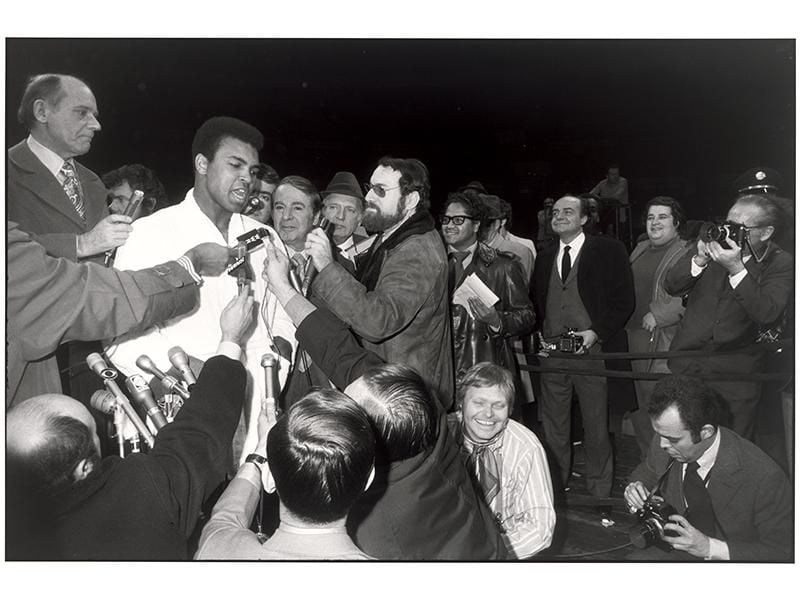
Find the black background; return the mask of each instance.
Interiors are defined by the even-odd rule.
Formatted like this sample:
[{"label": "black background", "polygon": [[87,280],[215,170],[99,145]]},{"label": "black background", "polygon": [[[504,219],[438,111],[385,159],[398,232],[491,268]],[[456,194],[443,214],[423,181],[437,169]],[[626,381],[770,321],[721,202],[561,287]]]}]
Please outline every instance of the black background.
[{"label": "black background", "polygon": [[350,170],[366,181],[379,157],[385,154],[418,157],[430,168],[434,209],[449,192],[474,178],[515,205],[515,232],[535,234],[535,214],[545,197],[587,191],[604,176],[608,163],[618,162],[629,181],[631,200],[640,209],[653,195],[666,194],[679,198],[692,219],[724,214],[732,200],[732,181],[747,168],[758,165],[777,168],[784,177],[783,196],[795,197],[795,40],[568,40],[212,39],[6,39],[6,144],[8,148],[26,135],[14,116],[27,76],[43,72],[66,72],[87,80],[96,95],[103,129],[82,162],[100,174],[125,163],[140,162],[156,170],[173,202],[180,201],[193,180],[190,146],[194,130],[208,117],[227,113],[255,124],[268,138],[261,157],[283,175],[300,174],[323,188],[336,170]]}]

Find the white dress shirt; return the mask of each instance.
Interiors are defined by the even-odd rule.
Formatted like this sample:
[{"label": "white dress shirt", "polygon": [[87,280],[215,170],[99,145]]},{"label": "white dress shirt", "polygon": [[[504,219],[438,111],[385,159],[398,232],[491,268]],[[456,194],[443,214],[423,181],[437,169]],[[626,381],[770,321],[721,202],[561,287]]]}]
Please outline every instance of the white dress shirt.
[{"label": "white dress shirt", "polygon": [[[111,341],[106,350],[109,357],[119,369],[128,375],[139,373],[149,379],[134,363],[144,353],[164,372],[170,368],[168,350],[178,345],[191,356],[204,361],[216,354],[221,335],[219,321],[222,311],[238,292],[236,278],[225,273],[216,277],[204,276],[198,306],[193,312],[160,324],[140,334],[124,336]],[[167,207],[134,222],[132,232],[125,245],[119,248],[115,262],[117,269],[140,269],[174,259],[200,243],[211,242],[227,246],[235,246],[237,236],[257,228],[265,227],[278,239],[274,230],[247,216],[236,214],[231,216],[227,240],[200,208],[190,188],[181,204]],[[295,329],[290,318],[267,288],[261,275],[265,252],[263,246],[248,257],[256,278],[252,282],[257,324],[249,338],[242,343],[243,351],[242,361],[252,378],[253,385],[247,385],[251,407],[246,439],[241,459],[254,450],[257,442],[257,420],[265,390],[264,371],[260,364],[263,354],[271,352],[269,330],[273,337],[280,336],[291,344],[293,356],[296,348]],[[290,362],[280,357],[279,382],[282,387],[290,370]],[[262,314],[266,297],[266,325]],[[282,250],[282,244],[275,245]]]}]

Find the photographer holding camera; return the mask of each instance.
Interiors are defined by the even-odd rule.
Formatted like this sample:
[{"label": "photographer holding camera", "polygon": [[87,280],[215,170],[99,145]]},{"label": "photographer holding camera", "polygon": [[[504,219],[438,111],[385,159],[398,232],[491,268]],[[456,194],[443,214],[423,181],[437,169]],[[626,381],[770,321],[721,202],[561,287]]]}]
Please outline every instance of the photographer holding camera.
[{"label": "photographer holding camera", "polygon": [[[786,219],[774,197],[765,195],[748,195],[739,197],[728,213],[726,224],[704,227],[697,242],[697,254],[687,253],[666,274],[664,289],[673,296],[688,296],[685,312],[669,350],[703,350],[708,352],[707,356],[672,357],[667,364],[673,374],[704,375],[710,373],[747,375],[761,371],[764,363],[764,353],[748,348],[755,343],[760,329],[768,327],[781,318],[793,287],[793,258],[772,241],[777,227]],[[712,380],[707,381],[727,402],[731,415],[730,428],[746,438],[753,439],[756,409],[761,391],[761,382],[741,380]]]},{"label": "photographer holding camera", "polygon": [[631,531],[631,540],[639,549],[626,558],[632,560],[689,560],[788,561],[792,560],[792,490],[785,475],[774,461],[756,446],[720,424],[724,409],[718,394],[697,378],[672,375],[662,379],[655,387],[648,410],[655,432],[646,460],[634,470],[624,494],[631,512],[638,512],[639,522]]}]

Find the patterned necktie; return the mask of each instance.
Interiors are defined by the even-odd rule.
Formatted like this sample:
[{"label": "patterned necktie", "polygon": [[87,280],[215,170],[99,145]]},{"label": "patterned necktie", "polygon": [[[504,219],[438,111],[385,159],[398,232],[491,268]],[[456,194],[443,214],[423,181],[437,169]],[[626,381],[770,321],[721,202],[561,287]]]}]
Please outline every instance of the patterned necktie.
[{"label": "patterned necktie", "polygon": [[76,174],[73,163],[69,160],[64,162],[59,172],[63,177],[62,185],[66,194],[69,198],[75,208],[81,219],[85,219],[85,207],[80,183]]},{"label": "patterned necktie", "polygon": [[568,276],[571,269],[571,265],[570,246],[565,246],[561,264],[561,273],[562,283],[566,281]]},{"label": "patterned necktie", "polygon": [[[290,262],[291,262],[298,281],[302,286],[306,272],[306,257],[298,252],[291,257]],[[305,294],[306,290],[304,288],[301,293]]]},{"label": "patterned necktie", "polygon": [[449,254],[448,262],[449,272],[448,283],[449,281],[449,290],[451,295],[463,276],[464,272],[463,261],[469,255],[469,251],[454,251]]},{"label": "patterned necktie", "polygon": [[477,477],[484,495],[487,504],[491,504],[493,499],[500,493],[501,487],[501,466],[494,451],[487,445],[473,446],[471,457]]},{"label": "patterned necktie", "polygon": [[715,520],[713,508],[707,488],[697,472],[699,466],[697,462],[687,463],[683,484],[683,491],[687,506],[686,518],[694,527],[709,536],[713,536],[715,532]]}]

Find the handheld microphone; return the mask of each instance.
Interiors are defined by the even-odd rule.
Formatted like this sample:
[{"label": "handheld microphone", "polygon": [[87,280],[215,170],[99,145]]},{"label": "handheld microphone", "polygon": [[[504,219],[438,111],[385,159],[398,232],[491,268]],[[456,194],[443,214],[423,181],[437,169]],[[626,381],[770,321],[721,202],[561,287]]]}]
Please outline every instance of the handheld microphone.
[{"label": "handheld microphone", "polygon": [[117,384],[115,380],[119,373],[114,369],[109,367],[99,353],[91,353],[86,357],[86,362],[90,369],[100,376],[104,380],[104,384],[116,399],[117,403],[144,439],[148,446],[152,448],[155,442],[154,438],[144,423],[135,411],[126,397]]},{"label": "handheld microphone", "polygon": [[252,214],[264,207],[264,202],[256,195],[249,198],[242,208],[241,213],[247,216]]},{"label": "handheld microphone", "polygon": [[272,354],[263,354],[261,361],[261,365],[265,371],[265,395],[267,399],[275,399],[274,376],[274,370],[278,362],[276,357]]},{"label": "handheld microphone", "polygon": [[167,390],[180,396],[185,400],[189,400],[190,394],[175,377],[166,374],[159,369],[147,355],[141,355],[136,361],[136,365],[141,369],[157,378]]},{"label": "handheld microphone", "polygon": [[[310,285],[317,272],[312,260],[312,262],[308,266],[302,284],[301,289],[306,291],[306,296],[310,289]],[[332,239],[333,231],[335,230],[336,224],[324,217],[320,221],[318,227],[322,229],[333,245]]]},{"label": "handheld microphone", "polygon": [[181,373],[189,391],[191,391],[196,383],[196,379],[191,369],[188,356],[184,350],[179,346],[175,346],[168,351],[168,357],[172,365]]},{"label": "handheld microphone", "polygon": [[[130,200],[122,215],[132,217],[141,204],[144,198],[144,193],[140,190],[134,190]],[[114,248],[106,251],[104,259],[104,266],[108,267],[111,263],[117,248]]]},{"label": "handheld microphone", "polygon": [[157,432],[167,424],[167,420],[155,402],[151,391],[144,378],[141,375],[135,374],[126,379],[126,386],[132,397],[145,411],[150,418]]}]

